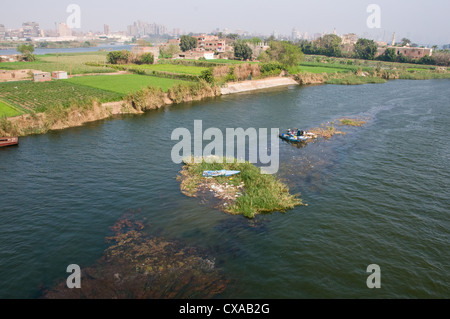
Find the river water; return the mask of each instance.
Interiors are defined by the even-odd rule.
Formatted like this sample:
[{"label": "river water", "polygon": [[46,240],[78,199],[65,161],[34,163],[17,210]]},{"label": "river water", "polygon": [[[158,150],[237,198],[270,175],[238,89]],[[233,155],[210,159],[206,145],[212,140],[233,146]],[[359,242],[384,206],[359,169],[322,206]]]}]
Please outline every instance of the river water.
[{"label": "river water", "polygon": [[[94,47],[82,48],[84,47],[78,48],[62,48],[56,49],[40,48],[36,48],[34,52],[35,55],[56,54],[80,53],[91,52],[96,52],[100,50],[110,51],[123,50],[132,50],[132,45],[105,44],[104,44]],[[0,51],[0,55],[15,55],[20,53],[15,49],[5,49]]]},{"label": "river water", "polygon": [[[231,281],[221,298],[444,298],[450,297],[449,252],[450,226],[450,132],[450,80],[406,81],[399,80],[386,83],[355,86],[295,86],[228,96],[170,107],[142,115],[125,116],[37,136],[21,138],[20,147],[0,149],[0,298],[39,298],[42,286],[48,287],[67,278],[66,267],[72,263],[88,268],[101,257],[107,245],[104,238],[111,234],[110,228],[127,210],[139,211],[159,236],[207,250],[218,268]],[[280,141],[280,169],[277,174],[309,206],[300,206],[283,214],[278,212],[257,217],[255,221],[228,215],[181,194],[176,177],[182,166],[171,161],[171,131],[180,126],[193,131],[194,120],[203,120],[204,128],[311,128],[343,117],[367,118],[367,125],[357,128],[343,127],[347,134],[315,142],[301,149]],[[380,265],[381,289],[368,289],[366,282],[368,276],[367,267],[372,264]]]}]

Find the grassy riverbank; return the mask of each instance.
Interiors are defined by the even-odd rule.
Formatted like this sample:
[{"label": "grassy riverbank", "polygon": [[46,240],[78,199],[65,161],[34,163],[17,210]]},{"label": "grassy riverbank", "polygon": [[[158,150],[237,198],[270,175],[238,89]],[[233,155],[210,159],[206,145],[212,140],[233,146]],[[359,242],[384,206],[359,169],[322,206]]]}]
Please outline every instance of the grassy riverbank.
[{"label": "grassy riverbank", "polygon": [[[261,173],[259,168],[248,162],[240,163],[235,159],[226,164],[226,159],[220,158],[215,158],[213,163],[202,158],[201,163],[194,163],[193,158],[187,159],[179,177],[181,184],[181,189],[184,194],[191,197],[202,197],[201,191],[210,191],[215,192],[215,197],[220,200],[218,208],[230,214],[240,214],[248,218],[253,218],[258,214],[278,211],[283,212],[302,204],[301,199],[296,195],[291,195],[287,186],[279,181],[272,175],[265,175]],[[239,170],[241,173],[232,177],[227,177],[207,178],[203,177],[203,172],[210,170],[223,170]]]},{"label": "grassy riverbank", "polygon": [[[51,130],[57,130],[81,125],[85,123],[104,119],[116,114],[133,113],[140,113],[168,105],[197,100],[220,95],[220,88],[210,85],[202,80],[194,83],[176,83],[165,92],[161,87],[147,86],[142,89],[125,94],[93,88],[64,81],[58,81],[41,83],[25,82],[19,83],[34,88],[40,88],[39,100],[33,98],[32,94],[20,95],[22,104],[28,106],[27,114],[14,118],[0,117],[0,136],[22,136],[45,133]],[[67,86],[71,88],[68,92],[72,94],[78,94],[76,99],[62,95],[58,96],[58,90],[52,91],[58,87],[64,90]],[[101,100],[97,98],[98,92],[102,92],[107,95]],[[45,96],[50,96],[55,95],[54,99],[45,100]],[[23,92],[23,89],[11,92]],[[17,82],[9,84],[20,84]],[[146,79],[150,77],[142,76]]]},{"label": "grassy riverbank", "polygon": [[[0,63],[0,69],[10,70],[31,69],[46,71],[64,70],[73,74],[116,72],[120,69],[123,73],[132,72],[138,74],[97,75],[79,76],[64,80],[39,83],[24,81],[0,83],[0,117],[12,117],[22,114],[30,114],[34,116],[39,113],[68,114],[60,111],[69,107],[73,109],[80,105],[83,111],[87,101],[96,100],[99,105],[109,102],[124,102],[127,111],[138,112],[158,108],[164,105],[193,101],[221,95],[220,85],[226,86],[226,82],[241,85],[251,84],[247,90],[254,90],[259,88],[255,81],[244,81],[249,78],[257,79],[261,77],[279,76],[281,70],[276,68],[273,73],[265,74],[263,64],[256,62],[249,64],[241,61],[225,60],[200,61],[188,60],[161,60],[161,64],[153,65],[106,65],[106,52],[89,52],[38,56],[37,62],[28,62]],[[307,56],[307,60],[289,70],[291,75],[300,85],[321,84],[357,85],[371,83],[384,83],[389,80],[402,79],[418,80],[429,79],[449,79],[450,75],[447,69],[427,66],[383,62],[325,58],[312,60]],[[203,72],[211,68],[214,80],[208,79],[210,83],[206,83],[198,77]],[[19,132],[44,132],[48,129],[39,130],[24,128]],[[237,90],[228,89],[229,94]],[[227,93],[227,88],[223,87],[223,92]],[[10,124],[3,127],[12,127]]]}]

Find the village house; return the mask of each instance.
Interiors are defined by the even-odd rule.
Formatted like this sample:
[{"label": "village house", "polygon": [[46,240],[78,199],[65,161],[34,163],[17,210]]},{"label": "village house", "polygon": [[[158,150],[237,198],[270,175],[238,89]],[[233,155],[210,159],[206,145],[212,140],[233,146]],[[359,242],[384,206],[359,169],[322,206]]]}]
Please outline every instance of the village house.
[{"label": "village house", "polygon": [[56,80],[67,79],[68,79],[68,75],[66,71],[56,71],[52,72],[52,78]]},{"label": "village house", "polygon": [[202,49],[197,49],[189,51],[180,53],[173,57],[176,59],[191,59],[198,60],[202,58],[209,60],[215,59],[215,56],[213,51],[206,51]]},{"label": "village house", "polygon": [[226,41],[224,40],[219,40],[218,36],[202,34],[202,35],[196,37],[198,41],[198,43],[197,48],[204,49],[207,51],[214,51],[220,53],[225,52],[226,50]]},{"label": "village house", "polygon": [[29,80],[31,77],[31,73],[35,71],[33,70],[27,69],[24,69],[20,70],[0,70],[0,82],[8,81]]},{"label": "village house", "polygon": [[403,47],[387,46],[389,47],[384,47],[378,48],[376,57],[383,55],[387,48],[391,48],[395,49],[395,53],[398,55],[402,54],[408,58],[413,59],[419,59],[425,56],[432,56],[433,50],[432,48],[427,48],[411,47],[407,46]]},{"label": "village house", "polygon": [[34,73],[33,74],[33,81],[36,82],[43,82],[52,81],[52,78],[50,73],[48,72],[36,72]]},{"label": "village house", "polygon": [[146,53],[152,53],[154,57],[154,64],[157,64],[159,60],[160,50],[159,46],[149,47],[151,46],[134,46],[130,52],[136,56],[139,56]]}]

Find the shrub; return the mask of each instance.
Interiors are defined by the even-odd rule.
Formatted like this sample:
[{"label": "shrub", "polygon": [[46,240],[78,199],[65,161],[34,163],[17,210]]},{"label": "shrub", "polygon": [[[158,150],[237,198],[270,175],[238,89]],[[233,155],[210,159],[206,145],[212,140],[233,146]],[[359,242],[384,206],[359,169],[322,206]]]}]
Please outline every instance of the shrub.
[{"label": "shrub", "polygon": [[265,63],[261,64],[260,68],[260,72],[264,75],[268,74],[272,74],[275,72],[279,73],[283,71],[283,67],[281,63],[277,62],[272,62],[268,63]]},{"label": "shrub", "polygon": [[137,58],[135,63],[138,64],[153,64],[154,62],[154,55],[151,53],[144,53]]},{"label": "shrub", "polygon": [[213,73],[213,69],[211,68],[208,69],[201,72],[200,80],[201,79],[202,79],[206,81],[208,83],[213,84],[215,80]]},{"label": "shrub", "polygon": [[130,57],[130,52],[126,50],[121,50],[123,51],[113,51],[108,53],[107,58],[107,63],[112,64],[127,64]]}]

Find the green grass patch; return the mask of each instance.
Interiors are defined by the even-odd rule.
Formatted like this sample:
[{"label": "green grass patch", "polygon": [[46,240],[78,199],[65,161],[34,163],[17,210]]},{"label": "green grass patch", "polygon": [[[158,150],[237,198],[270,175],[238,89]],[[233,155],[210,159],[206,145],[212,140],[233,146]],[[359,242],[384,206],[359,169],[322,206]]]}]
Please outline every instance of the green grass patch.
[{"label": "green grass patch", "polygon": [[300,66],[295,69],[295,73],[302,72],[315,73],[313,74],[324,73],[342,73],[351,72],[351,70],[340,68],[327,67],[319,66]]},{"label": "green grass patch", "polygon": [[450,79],[450,72],[440,73],[432,71],[417,71],[415,72],[400,72],[399,75],[399,79],[414,80],[419,80],[438,79]]},{"label": "green grass patch", "polygon": [[65,107],[75,104],[83,103],[95,98],[102,102],[118,101],[122,99],[122,95],[117,93],[68,82],[69,81],[56,81],[37,83],[26,81],[16,82],[0,83],[0,97],[12,105],[16,105],[30,112],[43,112],[57,105]]},{"label": "green grass patch", "polygon": [[37,60],[34,62],[4,62],[0,63],[0,69],[7,70],[12,70],[29,69],[40,70],[46,72],[50,72],[59,70],[61,71],[65,71],[74,75],[78,74],[99,73],[108,73],[115,72],[115,70],[111,68],[99,66],[89,66],[85,64],[88,62],[93,62],[101,64],[106,63],[106,52],[97,52],[64,54],[58,54],[38,55],[36,56]]},{"label": "green grass patch", "polygon": [[246,64],[244,63],[251,64],[257,64],[260,62],[242,61],[237,60],[221,59],[216,59],[212,60],[207,60],[203,62],[207,62],[213,63],[230,64]]},{"label": "green grass patch", "polygon": [[23,114],[15,108],[1,100],[0,101],[0,117],[12,117],[17,116]]},{"label": "green grass patch", "polygon": [[197,76],[201,75],[202,71],[207,70],[207,68],[205,67],[191,66],[182,65],[166,64],[155,64],[153,65],[124,65],[125,67],[130,68],[136,69],[151,70],[163,72],[168,72],[180,74],[199,75]]},{"label": "green grass patch", "polygon": [[357,76],[352,74],[341,78],[341,77],[329,79],[325,82],[326,84],[345,85],[359,85],[372,83],[375,84],[381,83],[385,83],[388,81],[384,79],[379,77],[363,76]]},{"label": "green grass patch", "polygon": [[132,74],[125,74],[123,75],[100,75],[96,76],[74,77],[64,82],[80,85],[97,89],[109,91],[124,95],[137,91],[149,86],[160,88],[166,92],[176,84],[185,83],[189,83],[181,80],[176,80],[168,78],[164,78]]},{"label": "green grass patch", "polygon": [[[201,163],[194,163],[192,158],[186,160],[180,176],[182,192],[187,196],[196,197],[196,195],[201,188],[210,187],[213,191],[224,187],[226,194],[222,196],[230,195],[236,199],[229,202],[221,202],[220,207],[226,212],[232,214],[240,214],[248,218],[253,218],[258,214],[278,211],[283,212],[302,204],[301,199],[296,195],[290,194],[289,188],[278,180],[272,175],[261,174],[260,169],[254,165],[248,162],[242,163],[238,163],[236,159],[231,159],[230,163],[225,163],[224,158],[216,158],[214,162],[209,163],[203,159]],[[207,178],[203,177],[203,172],[209,170],[239,170],[241,173],[232,177],[227,177]]]}]

